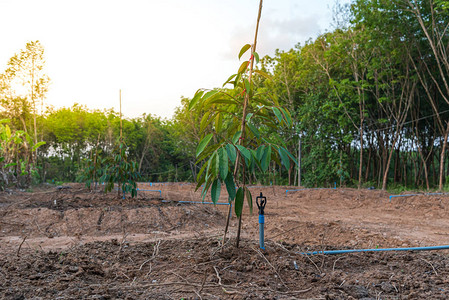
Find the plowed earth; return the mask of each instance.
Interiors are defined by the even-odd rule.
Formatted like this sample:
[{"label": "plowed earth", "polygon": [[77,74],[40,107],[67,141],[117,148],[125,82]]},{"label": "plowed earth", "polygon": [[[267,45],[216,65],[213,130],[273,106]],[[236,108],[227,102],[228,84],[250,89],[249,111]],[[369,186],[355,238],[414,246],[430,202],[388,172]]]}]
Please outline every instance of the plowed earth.
[{"label": "plowed earth", "polygon": [[[80,184],[72,184],[62,187],[42,187],[31,192],[9,191],[0,193],[0,299],[274,299],[449,299],[449,250],[432,251],[368,252],[332,255],[304,255],[312,251],[340,249],[386,248],[449,245],[449,195],[436,195],[390,198],[388,193],[374,190],[334,189],[315,189],[292,191],[293,187],[252,187],[254,199],[261,192],[268,198],[265,213],[265,251],[259,250],[257,209],[251,215],[245,204],[240,248],[234,247],[238,220],[233,214],[228,236],[223,244],[223,233],[228,206],[184,203],[179,201],[201,201],[199,192],[195,192],[192,184],[139,184],[141,190],[135,199],[118,197],[116,193],[105,194],[99,191],[89,191]],[[226,202],[227,194],[223,188],[219,202]]]}]

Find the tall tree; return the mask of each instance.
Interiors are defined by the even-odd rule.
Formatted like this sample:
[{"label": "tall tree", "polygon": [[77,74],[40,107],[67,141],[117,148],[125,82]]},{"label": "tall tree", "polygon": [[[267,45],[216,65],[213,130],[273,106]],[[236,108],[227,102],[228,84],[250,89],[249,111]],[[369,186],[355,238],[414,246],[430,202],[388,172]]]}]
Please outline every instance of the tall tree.
[{"label": "tall tree", "polygon": [[5,109],[12,108],[20,115],[20,111],[26,111],[26,106],[24,102],[17,99],[27,99],[27,105],[31,108],[33,116],[33,129],[34,133],[33,137],[35,145],[37,142],[37,125],[38,101],[41,101],[41,108],[47,92],[48,92],[49,78],[45,72],[45,65],[44,48],[39,41],[32,41],[27,43],[25,49],[20,50],[20,52],[11,57],[7,64],[7,68],[2,76],[2,80],[7,88],[7,97],[3,96],[3,105]]}]

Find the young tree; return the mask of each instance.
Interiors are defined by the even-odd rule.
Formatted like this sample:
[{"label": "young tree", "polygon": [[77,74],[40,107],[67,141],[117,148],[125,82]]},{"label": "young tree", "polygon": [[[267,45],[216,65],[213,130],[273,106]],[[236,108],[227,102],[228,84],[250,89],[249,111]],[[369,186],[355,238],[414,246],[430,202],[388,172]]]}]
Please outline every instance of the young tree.
[{"label": "young tree", "polygon": [[[229,91],[221,89],[209,90],[198,90],[188,106],[193,109],[197,105],[206,112],[201,121],[200,129],[202,138],[197,147],[196,154],[198,162],[205,161],[198,175],[197,189],[204,184],[202,193],[203,199],[210,188],[212,201],[216,203],[220,195],[222,182],[224,182],[229,196],[229,203],[234,202],[235,212],[239,219],[237,232],[236,247],[239,246],[242,218],[243,203],[246,198],[252,212],[252,196],[250,191],[247,187],[248,177],[256,168],[266,172],[272,159],[289,169],[291,160],[295,161],[292,155],[285,149],[285,145],[280,145],[265,137],[260,133],[264,128],[269,127],[281,130],[281,124],[292,124],[291,116],[287,110],[280,106],[276,98],[264,94],[257,93],[252,79],[254,75],[266,75],[259,71],[254,71],[254,62],[258,63],[259,59],[256,49],[258,30],[262,7],[262,0],[260,0],[254,43],[243,46],[239,54],[239,59],[251,48],[251,55],[249,60],[242,63],[237,73],[230,76],[224,85],[233,83],[234,89]],[[230,205],[224,236],[224,241],[226,237],[231,209]]]},{"label": "young tree", "polygon": [[[34,143],[37,144],[37,106],[39,99],[42,103],[48,90],[49,78],[45,72],[45,65],[44,48],[39,41],[32,41],[27,43],[25,48],[11,58],[7,65],[8,67],[5,72],[4,77],[9,83],[10,92],[15,94],[13,95],[10,94],[9,101],[13,101],[18,98],[26,98],[31,108],[32,108],[33,118]],[[17,105],[13,103],[5,103],[6,106]]]}]

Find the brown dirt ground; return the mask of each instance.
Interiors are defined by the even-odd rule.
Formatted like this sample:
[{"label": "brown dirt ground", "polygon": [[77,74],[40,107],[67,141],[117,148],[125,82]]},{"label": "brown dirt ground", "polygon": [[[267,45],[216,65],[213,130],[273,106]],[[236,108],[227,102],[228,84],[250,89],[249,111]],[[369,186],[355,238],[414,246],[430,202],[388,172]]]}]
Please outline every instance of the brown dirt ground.
[{"label": "brown dirt ground", "polygon": [[[180,183],[176,184],[140,184],[139,188],[162,191],[140,192],[137,198],[120,199],[115,193],[106,194],[85,189],[82,184],[68,184],[66,188],[42,187],[31,192],[11,191],[0,193],[0,299],[279,299],[449,299],[449,251],[403,252],[369,252],[339,255],[304,255],[303,252],[338,249],[403,247],[449,245],[449,195],[437,195],[394,198],[389,202],[388,193],[375,190],[335,189],[318,189],[285,192],[295,187],[252,187],[254,199],[261,191],[267,198],[265,223],[266,251],[260,251],[258,245],[258,218],[256,209],[251,215],[246,206],[243,218],[242,240],[239,248],[234,248],[237,220],[233,215],[228,239],[222,244],[222,237],[228,205],[184,204],[177,201],[200,201],[200,195],[191,184]],[[227,195],[224,189],[219,202],[226,202]]]}]

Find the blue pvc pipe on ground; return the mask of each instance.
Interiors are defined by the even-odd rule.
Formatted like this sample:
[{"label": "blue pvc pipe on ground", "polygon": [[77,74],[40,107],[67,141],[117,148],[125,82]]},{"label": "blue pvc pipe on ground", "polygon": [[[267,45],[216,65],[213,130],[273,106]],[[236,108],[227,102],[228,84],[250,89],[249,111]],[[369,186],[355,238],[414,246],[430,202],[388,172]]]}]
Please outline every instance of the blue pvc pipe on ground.
[{"label": "blue pvc pipe on ground", "polygon": [[162,202],[167,203],[172,202],[188,204],[208,204],[225,205],[231,205],[228,203],[223,203],[219,202],[215,203],[211,202],[193,201],[178,201],[166,200],[162,200]]},{"label": "blue pvc pipe on ground", "polygon": [[405,194],[403,195],[393,195],[389,196],[389,202],[391,202],[391,199],[395,197],[407,197],[412,196],[416,196],[419,194]]},{"label": "blue pvc pipe on ground", "polygon": [[323,254],[327,255],[342,254],[350,253],[365,252],[374,252],[395,251],[423,251],[440,250],[449,249],[449,245],[445,245],[441,246],[436,246],[420,247],[398,248],[390,248],[368,249],[363,249],[341,250],[336,250],[322,251],[306,252],[302,252],[299,254],[308,255],[312,255]]},{"label": "blue pvc pipe on ground", "polygon": [[446,193],[425,193],[423,194],[411,194],[397,195],[393,195],[389,196],[389,202],[391,202],[391,199],[395,197],[407,197],[414,196],[431,195],[442,195]]}]

